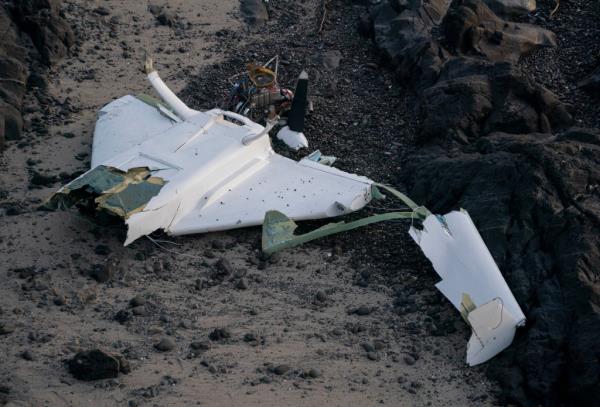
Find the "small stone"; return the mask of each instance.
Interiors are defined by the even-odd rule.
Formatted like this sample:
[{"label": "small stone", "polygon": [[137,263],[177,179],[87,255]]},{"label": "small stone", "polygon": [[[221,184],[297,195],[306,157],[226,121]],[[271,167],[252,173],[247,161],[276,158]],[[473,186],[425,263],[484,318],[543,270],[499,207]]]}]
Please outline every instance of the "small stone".
[{"label": "small stone", "polygon": [[171,27],[175,25],[177,16],[175,14],[168,12],[163,12],[157,16],[157,21],[158,21],[160,25],[167,26],[171,26]]},{"label": "small stone", "polygon": [[190,343],[190,347],[194,350],[199,351],[206,351],[210,349],[212,347],[211,346],[210,342],[204,341],[196,341]]},{"label": "small stone", "polygon": [[213,340],[214,341],[219,341],[224,339],[228,339],[232,336],[231,335],[230,331],[226,328],[215,328],[209,335],[209,339]]},{"label": "small stone", "polygon": [[133,315],[139,316],[143,316],[146,315],[146,308],[143,306],[135,306],[137,307],[133,307],[132,310]]},{"label": "small stone", "polygon": [[0,322],[0,335],[5,335],[14,332],[15,328],[14,324],[12,324],[8,322]]},{"label": "small stone", "polygon": [[113,355],[113,357],[115,357],[119,363],[119,371],[124,374],[127,374],[131,372],[131,366],[128,360],[123,357],[124,356],[118,355]]},{"label": "small stone", "polygon": [[162,327],[157,326],[153,326],[148,329],[148,334],[153,335],[160,334],[164,333],[164,331]]},{"label": "small stone", "polygon": [[113,378],[117,377],[120,370],[120,365],[119,360],[112,355],[98,349],[95,349],[77,353],[68,363],[69,370],[73,376],[80,380],[87,380],[85,381]]},{"label": "small stone", "polygon": [[131,313],[127,310],[120,310],[115,314],[114,319],[121,324],[123,324],[130,320],[131,318]]},{"label": "small stone", "polygon": [[165,337],[161,339],[161,341],[154,346],[158,351],[164,352],[172,350],[175,348],[175,343],[172,339],[168,337]]},{"label": "small stone", "polygon": [[378,356],[376,352],[367,352],[367,357],[369,360],[376,361],[378,360]]},{"label": "small stone", "polygon": [[226,258],[220,258],[215,265],[218,271],[219,271],[223,274],[227,274],[225,275],[231,274],[234,272],[234,268],[231,264],[230,261]]},{"label": "small stone", "polygon": [[317,378],[321,376],[321,371],[317,369],[313,368],[308,371],[308,377],[313,378]]},{"label": "small stone", "polygon": [[273,372],[277,375],[282,375],[289,371],[290,370],[290,366],[285,364],[280,364],[273,369]]},{"label": "small stone", "polygon": [[130,300],[129,303],[131,307],[136,307],[141,306],[146,304],[146,300],[143,296],[139,295],[137,295]]},{"label": "small stone", "polygon": [[234,287],[240,290],[246,290],[248,287],[248,283],[246,279],[245,278],[240,278]]},{"label": "small stone", "polygon": [[58,306],[62,306],[66,304],[66,300],[65,296],[61,295],[54,296],[53,303]]},{"label": "small stone", "polygon": [[101,6],[94,9],[93,12],[99,15],[104,16],[110,15],[110,10],[105,7]]},{"label": "small stone", "polygon": [[29,350],[26,350],[21,353],[21,356],[24,360],[31,361],[34,359],[33,353]]},{"label": "small stone", "polygon": [[367,342],[367,343],[360,344],[366,352],[375,352],[375,348],[372,344]]},{"label": "small stone", "polygon": [[414,365],[416,361],[415,360],[412,356],[409,355],[405,355],[403,358],[404,362],[408,365],[410,366]]},{"label": "small stone", "polygon": [[115,265],[111,262],[106,262],[108,263],[94,265],[91,272],[90,276],[98,282],[103,283],[108,281],[114,276],[116,269]]},{"label": "small stone", "polygon": [[327,295],[322,291],[318,291],[315,297],[317,301],[322,302],[328,301],[327,300]]},{"label": "small stone", "polygon": [[244,336],[244,341],[247,342],[253,342],[257,340],[257,338],[256,334],[252,333],[246,333]]},{"label": "small stone", "polygon": [[372,312],[371,308],[370,308],[366,306],[360,306],[360,307],[354,310],[355,315],[364,316],[368,315]]}]

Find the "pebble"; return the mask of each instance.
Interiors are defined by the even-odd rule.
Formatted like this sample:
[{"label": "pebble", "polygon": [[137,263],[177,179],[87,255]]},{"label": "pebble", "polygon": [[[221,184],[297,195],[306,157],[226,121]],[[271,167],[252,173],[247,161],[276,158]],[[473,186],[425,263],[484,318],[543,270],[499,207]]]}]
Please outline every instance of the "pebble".
[{"label": "pebble", "polygon": [[110,10],[105,7],[101,6],[93,10],[93,12],[99,15],[104,16],[110,15]]},{"label": "pebble", "polygon": [[121,324],[123,324],[131,319],[131,313],[127,310],[120,310],[115,314],[114,319]]},{"label": "pebble", "polygon": [[367,357],[369,360],[376,361],[378,360],[378,356],[376,352],[367,352]]},{"label": "pebble", "polygon": [[273,369],[273,372],[277,375],[282,375],[289,371],[290,370],[290,366],[285,364],[280,364]]},{"label": "pebble", "polygon": [[143,296],[139,295],[137,295],[130,300],[129,303],[131,307],[136,307],[141,306],[146,304],[146,300]]},{"label": "pebble", "polygon": [[359,316],[366,316],[372,313],[372,309],[366,306],[360,306],[360,307],[354,310],[354,313]]},{"label": "pebble", "polygon": [[31,361],[34,359],[33,353],[29,350],[26,350],[21,353],[21,356],[24,360]]},{"label": "pebble", "polygon": [[248,287],[248,283],[246,279],[245,278],[240,278],[234,287],[240,290],[246,290]]},{"label": "pebble", "polygon": [[217,341],[225,339],[230,339],[231,335],[230,331],[226,328],[215,328],[209,335],[209,339],[214,340],[212,341]]},{"label": "pebble", "polygon": [[106,262],[108,263],[94,265],[90,274],[92,278],[93,278],[98,282],[103,283],[108,281],[112,278],[115,273],[115,266],[110,262]]},{"label": "pebble", "polygon": [[360,344],[366,352],[373,352],[375,351],[375,347],[370,343],[367,342],[367,343]]},{"label": "pebble", "polygon": [[235,271],[232,265],[228,259],[223,257],[218,260],[216,264],[216,268],[220,271],[225,274],[231,274]]},{"label": "pebble", "polygon": [[190,346],[193,350],[202,351],[210,350],[211,346],[210,342],[204,341],[195,341],[190,343]]},{"label": "pebble", "polygon": [[0,322],[0,335],[10,334],[10,333],[14,332],[15,328],[14,324],[7,322]]},{"label": "pebble", "polygon": [[153,326],[148,329],[148,334],[153,335],[160,334],[164,333],[164,329],[158,326]]},{"label": "pebble", "polygon": [[319,369],[313,368],[308,371],[308,377],[313,378],[318,378],[321,376],[321,372]]},{"label": "pebble", "polygon": [[415,364],[416,361],[415,360],[412,356],[409,355],[405,355],[403,359],[406,364],[407,365],[411,366]]},{"label": "pebble", "polygon": [[66,304],[66,300],[65,296],[61,295],[54,296],[53,303],[58,306],[62,306]]},{"label": "pebble", "polygon": [[143,306],[135,306],[137,307],[133,307],[132,310],[133,315],[139,316],[143,316],[146,315],[146,308]]},{"label": "pebble", "polygon": [[161,341],[156,344],[155,347],[157,350],[162,352],[169,351],[175,348],[175,343],[172,338],[167,337],[165,337],[161,339]]},{"label": "pebble", "polygon": [[327,295],[322,291],[318,291],[315,297],[317,301],[322,302],[328,301],[327,300]]}]

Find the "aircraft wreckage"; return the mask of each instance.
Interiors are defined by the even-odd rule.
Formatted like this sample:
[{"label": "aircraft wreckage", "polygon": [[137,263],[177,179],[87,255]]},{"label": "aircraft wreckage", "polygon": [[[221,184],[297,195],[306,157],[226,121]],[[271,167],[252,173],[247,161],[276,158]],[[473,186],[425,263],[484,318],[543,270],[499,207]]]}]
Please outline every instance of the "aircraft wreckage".
[{"label": "aircraft wreckage", "polygon": [[[56,192],[44,205],[49,209],[63,209],[76,205],[121,217],[129,228],[124,245],[160,229],[173,236],[263,225],[263,251],[268,254],[325,236],[373,223],[396,219],[412,219],[408,232],[430,261],[442,280],[435,285],[459,312],[472,331],[467,350],[467,364],[476,365],[489,360],[511,344],[517,327],[525,325],[525,317],[467,212],[463,210],[437,215],[418,205],[400,192],[366,178],[330,167],[334,160],[317,151],[296,162],[278,154],[272,148],[269,132],[287,110],[287,121],[277,136],[294,150],[309,145],[302,131],[307,103],[308,76],[303,72],[293,93],[276,85],[276,72],[265,66],[250,66],[248,74],[231,93],[231,106],[236,112],[214,109],[202,112],[189,108],[168,88],[147,59],[146,66],[147,77],[162,101],[146,97],[123,96],[100,109],[94,133],[91,169]],[[408,209],[402,212],[388,212],[349,222],[331,223],[304,235],[295,235],[296,221],[340,216],[359,210],[372,200],[383,198],[383,191],[403,202]],[[255,106],[267,109],[266,125],[262,126],[245,115]]]}]

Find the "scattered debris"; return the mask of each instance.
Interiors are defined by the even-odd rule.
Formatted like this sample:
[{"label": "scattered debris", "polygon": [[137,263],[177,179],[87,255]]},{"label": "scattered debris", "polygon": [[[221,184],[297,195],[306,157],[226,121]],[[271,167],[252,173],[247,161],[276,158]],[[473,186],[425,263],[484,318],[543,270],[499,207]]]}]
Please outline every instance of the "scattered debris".
[{"label": "scattered debris", "polygon": [[[146,58],[145,68],[150,82],[166,104],[166,109],[158,102],[148,102],[155,110],[145,106],[143,101],[130,97],[117,100],[103,109],[103,120],[114,120],[119,129],[105,122],[95,130],[93,156],[107,145],[101,140],[105,131],[110,131],[112,139],[119,133],[119,142],[126,144],[131,132],[137,138],[144,128],[136,130],[134,126],[147,124],[146,116],[170,120],[170,128],[166,131],[112,157],[62,188],[47,201],[45,208],[62,209],[83,201],[86,207],[109,212],[125,220],[129,227],[126,244],[159,228],[176,235],[228,229],[259,224],[263,220],[263,253],[268,254],[322,237],[378,222],[401,219],[423,222],[423,231],[411,226],[410,233],[432,262],[442,281],[436,286],[461,312],[473,331],[466,360],[472,366],[486,361],[511,344],[517,327],[524,324],[525,318],[476,229],[465,212],[454,212],[444,216],[434,215],[397,190],[324,165],[320,161],[332,164],[334,160],[315,152],[297,163],[277,154],[271,149],[268,131],[292,97],[276,84],[278,59],[275,57],[263,66],[249,65],[247,74],[235,84],[230,106],[247,115],[215,109],[204,113],[190,109],[164,83],[153,68],[152,59]],[[378,214],[351,222],[330,224],[303,235],[295,236],[296,223],[287,216],[297,219],[315,219],[342,215],[360,209],[372,199],[384,199],[379,187],[402,201],[409,211]],[[288,144],[293,147],[294,134],[301,134],[305,115],[308,76],[302,73],[291,104],[288,126],[283,128]],[[251,107],[264,108],[267,104],[271,115],[266,128],[246,118]],[[233,271],[227,259],[220,259],[216,266],[216,279],[221,281]],[[210,334],[210,339],[217,341],[231,337],[226,329],[217,329]],[[106,281],[112,276],[100,267],[94,276],[100,282]],[[234,286],[241,291],[248,288],[248,281],[241,274]],[[155,346],[159,350],[170,350],[175,346],[166,338]],[[331,69],[339,63],[340,55],[333,53],[327,59]],[[372,309],[361,307],[352,312],[362,316],[370,314]],[[280,112],[272,104],[281,100]],[[127,123],[119,121],[119,115],[125,115]],[[123,322],[129,319],[128,312],[120,318]],[[111,105],[116,109],[105,119]],[[282,99],[270,99],[271,95],[280,95]],[[477,273],[470,271],[475,261]],[[163,177],[150,176],[159,171]],[[276,64],[274,70],[267,68],[272,63]],[[267,95],[266,102],[256,102]]]},{"label": "scattered debris", "polygon": [[[315,239],[353,229],[377,222],[406,218],[422,222],[422,229],[411,225],[409,233],[432,263],[433,267],[442,279],[436,286],[452,303],[459,311],[473,332],[467,348],[467,363],[472,366],[485,362],[499,353],[511,344],[517,328],[525,324],[525,317],[487,248],[466,211],[452,212],[442,216],[431,214],[426,208],[417,206],[410,198],[392,188],[377,184],[373,186],[372,196],[377,199],[384,199],[378,187],[388,191],[403,202],[411,210],[406,212],[391,212],[372,216],[348,223],[341,222],[326,225],[314,231],[301,235],[293,235],[296,224],[280,212],[271,211],[266,214],[263,226],[263,252],[270,253],[299,245]],[[373,310],[364,305],[349,312],[361,316],[369,315]]]},{"label": "scattered debris", "polygon": [[[299,76],[295,92],[285,88],[280,87],[277,81],[279,62],[277,54],[263,65],[249,64],[247,68],[247,72],[236,75],[230,79],[232,85],[226,105],[226,109],[250,118],[255,122],[268,124],[278,122],[282,127],[276,136],[294,150],[308,147],[308,142],[303,133],[305,116],[308,105],[308,75],[304,70]],[[231,80],[238,78],[235,82]]]}]

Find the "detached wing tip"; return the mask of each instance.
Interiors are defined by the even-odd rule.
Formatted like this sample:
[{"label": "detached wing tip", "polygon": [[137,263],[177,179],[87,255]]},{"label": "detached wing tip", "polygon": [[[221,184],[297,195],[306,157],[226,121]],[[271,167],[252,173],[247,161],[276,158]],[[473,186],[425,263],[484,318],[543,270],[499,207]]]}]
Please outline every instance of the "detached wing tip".
[{"label": "detached wing tip", "polygon": [[[524,324],[523,318],[517,320],[504,306],[504,300],[497,298],[489,302],[473,309],[467,308],[467,319],[472,331],[467,347],[467,363],[471,366],[479,365],[493,358],[510,346],[514,339],[516,333],[516,329]],[[465,294],[465,295],[470,302],[470,297]]]}]

